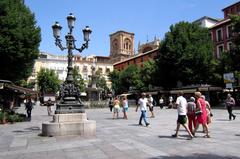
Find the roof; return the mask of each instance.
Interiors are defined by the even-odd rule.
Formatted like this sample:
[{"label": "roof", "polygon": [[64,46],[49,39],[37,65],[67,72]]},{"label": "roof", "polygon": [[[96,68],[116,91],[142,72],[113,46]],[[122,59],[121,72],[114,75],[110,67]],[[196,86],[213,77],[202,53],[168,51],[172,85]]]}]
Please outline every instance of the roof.
[{"label": "roof", "polygon": [[221,21],[221,19],[212,18],[207,16],[204,16],[194,21],[193,23],[195,23],[204,19],[207,19],[217,22]]},{"label": "roof", "polygon": [[6,87],[6,88],[14,91],[15,92],[23,94],[26,94],[37,95],[37,92],[30,89],[19,86],[13,85],[8,85],[10,84],[4,86]]},{"label": "roof", "polygon": [[209,28],[210,29],[211,29],[224,24],[231,21],[231,19],[227,19],[223,20]]},{"label": "roof", "polygon": [[240,1],[237,2],[222,9],[223,12],[225,9],[226,9],[238,4],[240,4]]},{"label": "roof", "polygon": [[114,33],[110,34],[110,36],[111,36],[118,33],[125,33],[129,34],[134,35],[134,33],[128,32],[121,30],[119,31],[118,31]]},{"label": "roof", "polygon": [[112,65],[116,65],[122,63],[123,63],[132,59],[136,59],[135,58],[143,56],[151,53],[158,50],[158,48],[154,49],[144,53],[141,53],[133,57],[131,57],[122,61],[117,62]]}]

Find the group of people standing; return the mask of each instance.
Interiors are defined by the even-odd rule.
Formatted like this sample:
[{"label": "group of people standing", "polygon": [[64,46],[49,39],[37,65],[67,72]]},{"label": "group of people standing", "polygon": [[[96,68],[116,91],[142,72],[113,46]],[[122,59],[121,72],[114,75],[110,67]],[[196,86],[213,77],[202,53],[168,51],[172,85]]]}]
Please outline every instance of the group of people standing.
[{"label": "group of people standing", "polygon": [[123,97],[121,101],[117,95],[114,100],[111,98],[110,97],[109,103],[110,111],[113,112],[113,119],[119,118],[119,114],[122,106],[123,117],[124,119],[128,119],[127,115],[128,107],[128,101],[126,96]]}]

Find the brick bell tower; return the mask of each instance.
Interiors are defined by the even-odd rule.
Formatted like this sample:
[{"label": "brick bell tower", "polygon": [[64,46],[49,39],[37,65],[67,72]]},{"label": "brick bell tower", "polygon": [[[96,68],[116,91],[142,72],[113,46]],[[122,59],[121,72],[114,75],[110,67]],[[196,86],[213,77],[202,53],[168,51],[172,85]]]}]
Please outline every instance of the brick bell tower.
[{"label": "brick bell tower", "polygon": [[110,59],[113,63],[121,61],[134,56],[134,33],[130,33],[125,31],[118,31],[110,35]]}]

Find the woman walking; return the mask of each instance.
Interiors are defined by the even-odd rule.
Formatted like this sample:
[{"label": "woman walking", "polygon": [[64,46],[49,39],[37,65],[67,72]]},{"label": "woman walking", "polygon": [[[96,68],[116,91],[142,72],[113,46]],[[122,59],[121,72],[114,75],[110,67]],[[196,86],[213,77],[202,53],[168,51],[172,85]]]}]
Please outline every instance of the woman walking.
[{"label": "woman walking", "polygon": [[207,115],[206,104],[205,100],[201,97],[201,93],[199,92],[195,92],[195,97],[197,98],[196,105],[196,112],[195,112],[197,120],[196,118],[196,127],[194,131],[193,130],[193,134],[194,136],[199,126],[199,124],[202,124],[203,127],[206,132],[206,135],[204,137],[210,138],[207,122]]},{"label": "woman walking", "polygon": [[190,129],[191,133],[193,133],[193,129],[192,126],[193,126],[195,130],[196,126],[195,116],[196,118],[195,113],[196,109],[195,98],[193,97],[191,97],[189,102],[188,103],[187,109],[188,123],[189,131]]}]

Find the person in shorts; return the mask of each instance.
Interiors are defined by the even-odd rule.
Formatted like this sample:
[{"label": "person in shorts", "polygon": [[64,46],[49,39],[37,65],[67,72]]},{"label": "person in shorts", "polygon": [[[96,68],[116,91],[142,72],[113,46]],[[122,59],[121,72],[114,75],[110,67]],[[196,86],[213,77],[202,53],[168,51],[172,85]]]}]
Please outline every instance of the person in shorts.
[{"label": "person in shorts", "polygon": [[119,118],[120,106],[120,102],[118,97],[119,96],[115,97],[113,111],[113,118],[114,120],[116,116],[117,120]]},{"label": "person in shorts", "polygon": [[187,100],[183,97],[183,93],[181,90],[178,94],[178,99],[177,97],[176,103],[178,115],[177,124],[176,133],[171,136],[174,137],[178,137],[178,134],[180,126],[181,125],[185,128],[189,135],[190,139],[194,138],[193,137],[193,136],[188,127],[186,124],[187,122]]}]

